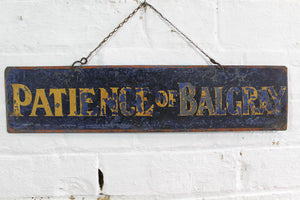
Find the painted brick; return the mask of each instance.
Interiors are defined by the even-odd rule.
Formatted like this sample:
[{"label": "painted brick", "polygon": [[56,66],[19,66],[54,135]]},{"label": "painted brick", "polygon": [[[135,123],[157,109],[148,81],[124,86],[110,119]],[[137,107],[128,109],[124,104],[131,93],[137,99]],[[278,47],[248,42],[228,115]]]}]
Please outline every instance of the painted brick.
[{"label": "painted brick", "polygon": [[219,32],[218,32],[221,43],[225,48],[242,49],[272,50],[295,49],[299,49],[299,39],[298,35],[300,34],[300,17],[298,13],[300,6],[299,0],[265,0],[261,1],[249,0],[237,1],[227,0],[223,1],[219,0],[219,10]]},{"label": "painted brick", "polygon": [[260,195],[252,195],[245,197],[238,198],[236,199],[247,200],[298,200],[300,197],[300,193],[298,192],[296,193],[282,193],[276,194]]},{"label": "painted brick", "polygon": [[184,196],[180,195],[166,196],[143,196],[139,195],[141,196],[111,196],[111,200],[149,200],[158,200],[156,199],[165,200],[237,200],[236,198],[232,197],[225,196],[221,197],[217,197],[201,196],[202,195],[196,196]]},{"label": "painted brick", "polygon": [[84,194],[87,195],[96,195],[99,189],[98,184],[97,157],[94,155],[81,155],[79,154],[75,155],[60,155],[20,156],[0,156],[0,177],[1,175],[0,184],[0,198],[9,197],[50,196],[57,196],[80,195]]},{"label": "painted brick", "polygon": [[253,51],[246,51],[244,54],[244,63],[248,65],[275,65],[284,66],[288,64],[286,63],[289,63],[288,57],[286,52],[282,51],[272,51],[268,50],[266,51],[257,50]]},{"label": "painted brick", "polygon": [[81,154],[79,153],[75,155],[46,155],[35,157],[33,160],[34,186],[36,195],[64,196],[71,195],[96,195],[99,189],[98,180],[97,160],[96,155],[90,154]]},{"label": "painted brick", "polygon": [[33,171],[32,173],[33,164],[32,160],[30,157],[24,158],[25,157],[7,156],[1,156],[0,159],[0,178],[1,176],[0,183],[1,187],[0,188],[0,197],[2,198],[6,197],[17,196],[22,197],[31,196],[35,189],[33,186]]},{"label": "painted brick", "polygon": [[300,98],[300,92],[299,87],[298,80],[300,76],[300,64],[299,67],[295,66],[295,67],[293,66],[289,67],[289,86],[290,96],[292,100],[299,100]]},{"label": "painted brick", "polygon": [[300,118],[300,114],[298,110],[297,109],[298,105],[299,106],[300,101],[298,100],[294,101],[290,101],[289,118],[290,122],[287,124],[290,126],[289,130],[293,131],[289,133],[299,133],[300,128],[300,124],[298,122]]},{"label": "painted brick", "polygon": [[[158,196],[160,200],[212,200],[298,200],[300,196],[299,197],[300,193],[298,192],[282,192],[278,193],[273,193],[265,194],[267,193],[253,194],[247,193],[235,195],[229,195],[211,196],[205,196],[201,195],[188,197],[186,196],[184,197],[179,195],[175,195],[171,197],[162,196]],[[111,200],[141,200],[145,199],[150,200],[154,200],[159,199],[155,196],[111,196]]]},{"label": "painted brick", "polygon": [[273,148],[275,149],[270,149],[252,150],[244,151],[241,157],[240,166],[241,173],[240,174],[240,180],[242,185],[241,190],[268,190],[284,188],[300,188],[300,153],[300,148]]},{"label": "painted brick", "polygon": [[101,155],[99,161],[105,175],[106,186],[104,191],[106,194],[125,195],[170,194],[191,193],[201,193],[223,191],[233,191],[235,188],[235,164],[232,153],[228,152],[180,152],[175,153],[169,152],[156,152],[152,153],[121,153],[117,154],[113,153],[109,153]]}]

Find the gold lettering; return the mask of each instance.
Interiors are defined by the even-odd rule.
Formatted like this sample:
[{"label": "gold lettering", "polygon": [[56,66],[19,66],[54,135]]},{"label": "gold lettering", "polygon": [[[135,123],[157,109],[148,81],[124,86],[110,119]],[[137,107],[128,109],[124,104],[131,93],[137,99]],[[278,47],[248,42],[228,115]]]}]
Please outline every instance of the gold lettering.
[{"label": "gold lettering", "polygon": [[[235,95],[236,95],[240,92],[239,88],[235,87],[231,87],[228,91],[226,100],[226,104],[228,112],[229,113],[232,115],[241,115],[242,113],[242,102],[240,101],[236,101],[235,106],[234,105],[234,99]],[[235,109],[233,108],[236,107]]]},{"label": "gold lettering", "polygon": [[254,115],[262,115],[259,108],[256,108],[254,101],[258,98],[257,91],[254,87],[242,87],[243,111],[243,115],[249,115],[249,107],[251,110],[251,114]]},{"label": "gold lettering", "polygon": [[223,87],[217,87],[213,88],[215,89],[215,103],[216,115],[226,115],[226,108],[223,109],[223,105],[222,92]]},{"label": "gold lettering", "polygon": [[93,103],[92,97],[91,99],[88,94],[96,95],[95,94],[95,92],[93,88],[79,88],[80,100],[80,116],[96,116],[97,114],[97,107],[92,110],[89,110],[88,105],[89,104]]},{"label": "gold lettering", "polygon": [[174,107],[176,100],[174,97],[175,96],[179,95],[178,94],[176,90],[168,90],[168,94],[169,98],[168,107]]},{"label": "gold lettering", "polygon": [[49,96],[54,95],[54,104],[55,112],[55,116],[63,116],[62,105],[62,94],[65,94],[66,96],[66,90],[64,89],[53,89],[51,88],[49,92]]},{"label": "gold lettering", "polygon": [[274,88],[273,85],[272,87],[268,87],[268,91],[272,98],[275,104],[275,110],[277,113],[281,112],[281,100],[286,91],[286,86],[281,86],[278,95]]},{"label": "gold lettering", "polygon": [[125,87],[120,90],[120,91],[119,99],[120,109],[121,114],[125,116],[129,116],[133,115],[135,111],[135,107],[133,107],[133,106],[128,109],[130,110],[127,110],[127,92],[131,91],[133,90],[129,87]]},{"label": "gold lettering", "polygon": [[76,88],[70,88],[68,89],[69,91],[69,100],[70,112],[68,116],[79,116],[77,112],[76,99]]},{"label": "gold lettering", "polygon": [[[197,110],[197,103],[195,99],[194,98],[196,92],[195,88],[192,84],[188,83],[179,83],[179,87],[180,111],[179,116],[190,116],[194,115]],[[188,104],[190,108],[188,110]]]},{"label": "gold lettering", "polygon": [[137,101],[136,110],[136,116],[152,116],[153,112],[154,105],[151,105],[149,109],[147,110],[145,110],[145,102],[149,101],[145,95],[150,92],[149,88],[135,88],[136,90],[136,103]]},{"label": "gold lettering", "polygon": [[106,106],[107,104],[112,113],[112,116],[117,116],[118,114],[118,87],[111,87],[112,94],[110,97],[107,91],[103,88],[100,88],[101,94],[101,103],[100,112],[100,116],[106,116]]},{"label": "gold lettering", "polygon": [[[21,113],[20,106],[27,106],[31,103],[32,99],[32,94],[29,88],[26,86],[22,84],[11,84],[13,89],[13,114],[12,112],[11,116],[24,116]],[[24,97],[25,95],[24,101],[21,101],[20,96],[20,91],[21,89],[24,93]]]},{"label": "gold lettering", "polygon": [[[53,116],[48,100],[45,93],[45,89],[36,89],[36,93],[31,114],[28,116],[32,116],[36,117],[38,115],[36,114],[37,108],[41,108],[44,109],[45,113],[45,116]],[[39,104],[39,102],[41,99],[41,104]]]},{"label": "gold lettering", "polygon": [[196,115],[199,116],[203,115],[204,108],[205,109],[207,109],[209,113],[209,115],[215,115],[215,112],[211,97],[210,93],[209,92],[208,87],[202,87],[201,92],[201,99],[199,104],[199,108]]},{"label": "gold lettering", "polygon": [[157,106],[162,107],[166,107],[168,103],[168,95],[165,91],[161,90],[157,92],[156,96],[155,101],[157,105]]}]

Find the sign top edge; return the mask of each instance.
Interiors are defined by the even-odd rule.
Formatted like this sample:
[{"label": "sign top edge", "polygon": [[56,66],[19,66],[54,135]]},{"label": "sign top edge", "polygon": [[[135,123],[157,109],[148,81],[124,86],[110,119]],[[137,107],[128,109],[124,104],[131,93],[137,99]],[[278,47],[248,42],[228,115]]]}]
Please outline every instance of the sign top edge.
[{"label": "sign top edge", "polygon": [[[102,67],[105,68],[181,68],[179,67],[186,68],[199,68],[214,67],[218,67],[214,65],[89,65],[87,66],[82,66],[83,69],[94,68]],[[248,68],[246,67],[253,68],[282,68],[287,69],[287,67],[283,65],[222,65],[223,67],[228,68],[236,67],[237,68]],[[38,68],[47,69],[69,69],[72,67],[70,66],[7,66],[6,69],[16,68],[21,69],[40,69]]]}]

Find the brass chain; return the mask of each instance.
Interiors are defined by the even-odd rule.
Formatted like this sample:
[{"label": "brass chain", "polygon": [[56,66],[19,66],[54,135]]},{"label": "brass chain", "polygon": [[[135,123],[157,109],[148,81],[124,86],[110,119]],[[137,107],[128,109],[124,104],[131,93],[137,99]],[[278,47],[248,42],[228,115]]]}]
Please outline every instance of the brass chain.
[{"label": "brass chain", "polygon": [[128,15],[117,27],[113,29],[113,31],[108,34],[97,46],[97,47],[90,52],[87,57],[83,57],[79,60],[75,61],[72,65],[72,69],[75,70],[76,68],[76,64],[80,64],[80,66],[86,64],[91,56],[106,42],[126,23],[127,23],[129,19],[133,17],[142,7],[144,7],[148,6],[155,12],[172,27],[182,36],[189,42],[198,50],[209,59],[211,63],[216,64],[219,69],[223,70],[225,68],[224,67],[213,59],[199,47],[189,38],[172,23],[150,4],[145,1],[141,3],[140,4],[137,8],[133,10],[133,12]]}]

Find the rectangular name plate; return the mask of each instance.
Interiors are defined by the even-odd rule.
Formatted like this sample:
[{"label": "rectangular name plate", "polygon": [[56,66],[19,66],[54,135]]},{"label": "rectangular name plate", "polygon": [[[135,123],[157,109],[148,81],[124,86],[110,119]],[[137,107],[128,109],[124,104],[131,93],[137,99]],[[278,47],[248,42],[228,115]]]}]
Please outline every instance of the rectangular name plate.
[{"label": "rectangular name plate", "polygon": [[7,116],[7,124],[8,132],[17,133],[39,132],[43,133],[84,132],[156,132],[191,131],[195,132],[202,131],[244,131],[267,130],[286,130],[287,124],[288,91],[287,86],[287,68],[282,66],[225,66],[225,70],[220,70],[213,66],[86,66],[75,71],[68,67],[7,67],[5,73]]}]

